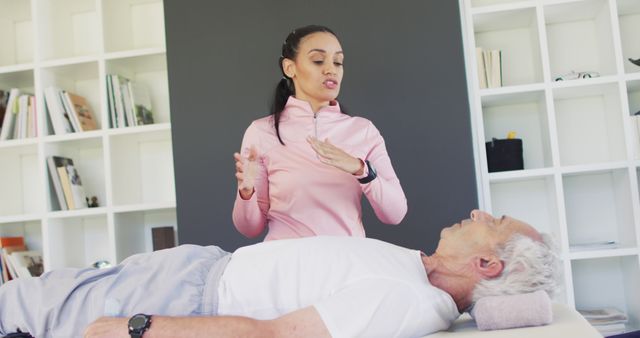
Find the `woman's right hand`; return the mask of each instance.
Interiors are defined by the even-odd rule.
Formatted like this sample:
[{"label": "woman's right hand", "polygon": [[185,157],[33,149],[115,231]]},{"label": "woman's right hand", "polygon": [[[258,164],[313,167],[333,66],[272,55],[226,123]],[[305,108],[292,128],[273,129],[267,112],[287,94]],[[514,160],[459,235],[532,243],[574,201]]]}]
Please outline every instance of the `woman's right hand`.
[{"label": "woman's right hand", "polygon": [[255,147],[251,146],[248,153],[248,156],[244,157],[239,153],[234,153],[235,164],[236,168],[236,176],[238,184],[238,188],[241,198],[247,200],[251,198],[254,192],[254,187],[258,164],[257,163],[257,151]]}]

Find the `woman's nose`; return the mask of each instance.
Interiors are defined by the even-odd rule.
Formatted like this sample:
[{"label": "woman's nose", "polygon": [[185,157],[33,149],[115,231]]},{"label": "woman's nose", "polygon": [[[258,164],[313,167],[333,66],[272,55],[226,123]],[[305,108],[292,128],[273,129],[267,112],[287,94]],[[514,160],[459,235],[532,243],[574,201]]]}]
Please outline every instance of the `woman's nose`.
[{"label": "woman's nose", "polygon": [[470,216],[473,221],[489,221],[493,219],[493,217],[489,214],[483,211],[476,209],[474,210],[472,210]]}]

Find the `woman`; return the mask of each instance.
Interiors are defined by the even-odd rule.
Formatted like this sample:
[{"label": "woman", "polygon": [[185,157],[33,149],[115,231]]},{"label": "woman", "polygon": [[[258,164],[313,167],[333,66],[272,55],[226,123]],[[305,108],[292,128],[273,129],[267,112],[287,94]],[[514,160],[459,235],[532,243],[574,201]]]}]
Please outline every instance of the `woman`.
[{"label": "woman", "polygon": [[335,34],[324,26],[306,26],[291,32],[282,47],[280,66],[283,76],[277,87],[271,115],[254,121],[246,130],[242,144],[242,154],[234,153],[238,191],[233,212],[233,220],[237,229],[247,237],[256,237],[268,226],[267,240],[323,235],[366,236],[361,219],[361,194],[365,194],[379,219],[384,223],[398,224],[407,212],[406,198],[394,171],[382,137],[374,125],[367,119],[345,115],[336,100],[342,82],[344,53]]}]

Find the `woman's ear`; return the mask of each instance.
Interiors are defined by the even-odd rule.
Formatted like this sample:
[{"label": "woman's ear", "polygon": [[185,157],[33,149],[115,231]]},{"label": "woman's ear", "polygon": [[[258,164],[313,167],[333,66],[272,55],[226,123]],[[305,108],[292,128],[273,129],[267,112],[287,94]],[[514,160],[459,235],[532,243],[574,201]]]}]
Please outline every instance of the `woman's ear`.
[{"label": "woman's ear", "polygon": [[504,268],[504,263],[497,257],[493,255],[487,256],[476,256],[473,261],[473,265],[475,272],[485,279],[489,279],[497,277],[501,274]]},{"label": "woman's ear", "polygon": [[282,61],[282,68],[285,75],[290,78],[294,78],[295,76],[295,64],[293,60],[286,58],[285,57]]}]

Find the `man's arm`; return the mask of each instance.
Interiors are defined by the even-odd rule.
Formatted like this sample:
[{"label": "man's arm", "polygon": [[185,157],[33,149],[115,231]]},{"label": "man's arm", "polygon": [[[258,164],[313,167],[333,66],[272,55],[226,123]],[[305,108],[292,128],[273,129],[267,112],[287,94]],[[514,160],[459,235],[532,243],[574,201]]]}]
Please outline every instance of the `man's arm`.
[{"label": "man's arm", "polygon": [[[273,320],[257,320],[245,317],[233,316],[207,317],[175,317],[153,316],[151,327],[142,337],[147,338],[182,337],[188,338],[193,337],[236,337],[240,338],[261,337],[281,337],[285,338],[304,337],[331,337],[319,314],[314,307],[308,307],[293,312]],[[128,338],[127,324],[128,318],[103,317],[91,324],[85,332],[85,338]]]}]

